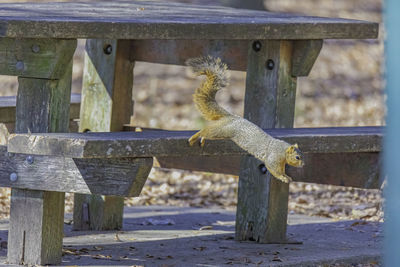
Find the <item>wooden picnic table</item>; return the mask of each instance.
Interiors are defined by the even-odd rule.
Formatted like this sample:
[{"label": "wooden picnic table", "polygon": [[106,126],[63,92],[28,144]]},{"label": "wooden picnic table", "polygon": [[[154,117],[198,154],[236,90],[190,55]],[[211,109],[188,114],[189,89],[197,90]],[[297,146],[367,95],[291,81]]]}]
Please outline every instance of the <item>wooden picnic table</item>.
[{"label": "wooden picnic table", "polygon": [[[333,18],[325,18],[207,6],[200,6],[150,1],[119,1],[91,2],[16,3],[0,4],[0,74],[18,76],[19,82],[16,112],[16,133],[33,133],[68,132],[68,125],[72,59],[78,38],[87,39],[85,65],[80,118],[80,130],[95,132],[120,131],[129,121],[133,110],[132,97],[133,71],[135,60],[171,64],[183,64],[186,58],[208,54],[221,57],[231,69],[247,71],[244,117],[264,128],[293,128],[297,76],[308,75],[325,39],[353,39],[376,38],[378,33],[378,24],[364,21]],[[8,262],[20,264],[56,264],[60,262],[63,232],[64,192],[32,190],[38,187],[12,185],[8,255]],[[244,156],[241,161],[236,226],[236,239],[263,242],[285,242],[288,194],[288,185],[260,172],[258,167],[260,163],[252,157]],[[121,227],[123,198],[77,195],[74,218],[77,229],[85,228],[88,220],[98,229],[116,228]],[[92,169],[107,166],[119,166],[124,174],[146,176],[152,165],[152,157],[132,159],[125,158],[95,161],[65,160],[54,164],[63,172],[71,177],[69,166],[77,173],[88,166]],[[32,157],[27,156],[25,161],[7,154],[16,170],[6,177],[12,181],[35,178],[34,171],[52,175],[51,168],[42,163],[40,169],[29,169],[22,174],[17,171],[35,165]],[[138,167],[134,174],[126,170],[127,162]],[[30,154],[28,146],[21,154]],[[80,168],[78,162],[90,165]],[[50,156],[49,161],[59,160]],[[96,192],[103,192],[97,186]],[[65,187],[73,191],[73,186]],[[138,194],[129,192],[125,195]]]}]

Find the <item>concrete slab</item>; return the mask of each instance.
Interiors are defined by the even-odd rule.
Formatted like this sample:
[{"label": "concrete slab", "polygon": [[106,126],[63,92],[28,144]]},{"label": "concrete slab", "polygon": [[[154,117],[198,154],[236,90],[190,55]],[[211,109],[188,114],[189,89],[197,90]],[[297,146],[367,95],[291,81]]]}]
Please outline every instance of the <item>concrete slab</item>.
[{"label": "concrete slab", "polygon": [[[295,244],[260,244],[252,242],[238,242],[234,240],[234,226],[235,212],[218,209],[192,208],[149,206],[126,207],[124,217],[124,231],[94,232],[83,231],[79,232],[71,230],[71,225],[65,224],[65,231],[63,265],[84,266],[239,266],[327,266],[335,264],[340,264],[334,266],[355,266],[352,264],[365,263],[378,264],[381,255],[382,235],[382,224],[373,222],[349,221],[333,221],[328,219],[301,215],[289,215],[288,235],[291,239],[303,242]],[[7,240],[8,221],[0,221],[0,241]],[[6,249],[0,249],[0,262],[6,263]],[[72,215],[66,215],[66,222],[70,219]]]}]

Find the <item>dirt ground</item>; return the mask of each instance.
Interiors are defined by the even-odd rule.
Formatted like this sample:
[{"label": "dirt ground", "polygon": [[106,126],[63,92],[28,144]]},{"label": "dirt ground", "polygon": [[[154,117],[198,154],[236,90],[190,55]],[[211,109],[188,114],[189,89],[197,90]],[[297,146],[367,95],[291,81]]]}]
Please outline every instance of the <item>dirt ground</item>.
[{"label": "dirt ground", "polygon": [[[384,125],[384,115],[385,111],[384,100],[382,67],[383,59],[383,45],[382,4],[380,0],[302,0],[300,6],[297,1],[285,0],[269,0],[265,2],[270,11],[296,12],[310,15],[340,17],[381,22],[379,40],[326,40],[320,55],[309,77],[299,78],[295,118],[295,127],[350,126]],[[190,97],[200,80],[190,75],[184,67],[139,63],[135,67],[134,91],[135,107],[134,123],[141,126],[158,127],[168,129],[199,129],[205,122],[194,108]],[[154,168],[140,197],[133,199],[126,199],[126,205],[166,205],[235,208],[238,177],[218,174],[192,172]],[[375,221],[383,221],[381,192],[377,190],[367,190],[295,182],[290,185],[290,200],[289,207],[290,213],[316,215],[336,219],[361,219]],[[231,86],[226,90],[220,92],[217,99],[227,109],[237,114],[242,114],[245,78],[245,74],[240,72],[232,72]],[[83,55],[83,39],[75,56],[73,92],[80,92]],[[17,83],[14,77],[0,76],[2,86],[0,95],[12,95],[16,93]],[[0,189],[0,218],[8,217],[9,189]],[[70,212],[72,208],[72,196],[67,194],[66,210]]]}]

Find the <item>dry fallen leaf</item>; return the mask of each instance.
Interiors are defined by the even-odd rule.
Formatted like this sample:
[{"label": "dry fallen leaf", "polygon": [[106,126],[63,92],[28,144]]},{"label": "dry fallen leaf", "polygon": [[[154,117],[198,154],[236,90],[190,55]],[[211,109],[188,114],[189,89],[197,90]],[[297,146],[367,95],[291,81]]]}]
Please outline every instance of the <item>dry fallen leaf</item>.
[{"label": "dry fallen leaf", "polygon": [[273,256],[275,257],[271,260],[273,261],[282,262],[282,259],[277,256]]},{"label": "dry fallen leaf", "polygon": [[208,230],[212,230],[213,228],[214,227],[209,225],[207,226],[203,226],[199,228],[199,231]]}]

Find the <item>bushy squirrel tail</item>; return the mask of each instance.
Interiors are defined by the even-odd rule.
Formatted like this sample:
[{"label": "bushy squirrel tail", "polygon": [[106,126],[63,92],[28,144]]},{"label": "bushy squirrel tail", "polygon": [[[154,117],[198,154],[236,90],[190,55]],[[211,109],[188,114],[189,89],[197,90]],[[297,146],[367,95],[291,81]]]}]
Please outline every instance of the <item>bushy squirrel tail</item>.
[{"label": "bushy squirrel tail", "polygon": [[231,114],[223,108],[216,102],[215,97],[217,92],[222,88],[227,86],[229,77],[227,71],[227,65],[221,62],[220,58],[216,58],[209,56],[205,57],[193,58],[186,61],[186,64],[191,67],[195,74],[200,75],[205,75],[206,79],[199,88],[197,88],[193,96],[194,102],[197,108],[207,120],[218,120],[223,117],[230,116]]}]

